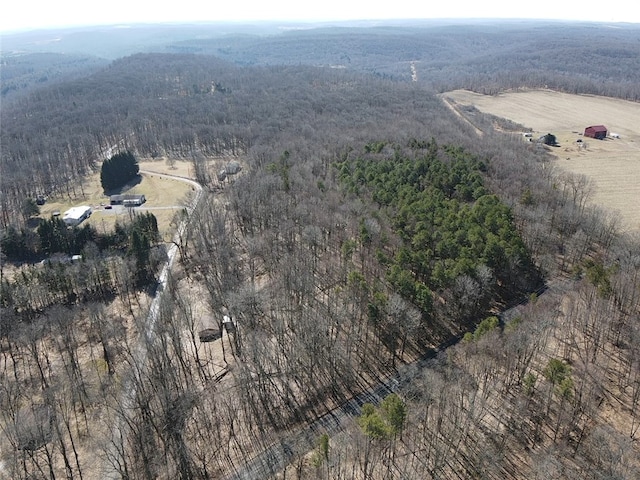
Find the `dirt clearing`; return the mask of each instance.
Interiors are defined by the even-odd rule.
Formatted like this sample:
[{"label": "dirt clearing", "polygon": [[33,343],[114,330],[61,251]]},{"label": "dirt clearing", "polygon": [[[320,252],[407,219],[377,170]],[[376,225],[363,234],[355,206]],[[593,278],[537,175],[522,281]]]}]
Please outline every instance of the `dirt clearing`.
[{"label": "dirt clearing", "polygon": [[[557,166],[569,172],[583,174],[591,178],[596,187],[592,198],[592,202],[620,215],[621,229],[640,233],[640,104],[618,99],[586,95],[576,95],[544,90],[503,93],[495,96],[484,95],[458,89],[443,95],[450,102],[460,105],[472,105],[482,112],[511,120],[533,130],[533,140],[548,133],[555,134],[560,146],[550,150],[557,159]],[[600,140],[583,137],[584,128],[591,125],[605,125],[610,133],[617,133],[619,137]]]}]

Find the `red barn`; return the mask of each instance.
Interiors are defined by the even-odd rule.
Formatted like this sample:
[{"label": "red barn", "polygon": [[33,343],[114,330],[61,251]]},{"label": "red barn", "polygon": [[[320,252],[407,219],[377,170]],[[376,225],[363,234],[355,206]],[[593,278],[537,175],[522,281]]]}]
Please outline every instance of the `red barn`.
[{"label": "red barn", "polygon": [[595,126],[590,126],[585,129],[584,134],[585,137],[589,137],[597,139],[602,139],[606,138],[607,134],[607,130],[605,126],[601,125],[597,125]]}]

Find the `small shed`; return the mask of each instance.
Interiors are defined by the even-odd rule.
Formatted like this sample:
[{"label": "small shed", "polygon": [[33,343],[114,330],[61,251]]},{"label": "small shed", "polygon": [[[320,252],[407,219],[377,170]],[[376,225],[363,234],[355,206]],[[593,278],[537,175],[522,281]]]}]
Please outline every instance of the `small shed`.
[{"label": "small shed", "polygon": [[607,135],[607,128],[602,125],[597,125],[593,126],[590,126],[586,128],[584,132],[584,136],[596,139],[605,139]]},{"label": "small shed", "polygon": [[235,161],[231,161],[226,165],[225,170],[228,175],[234,175],[240,172],[241,168],[241,166],[239,162]]},{"label": "small shed", "polygon": [[222,336],[221,331],[218,325],[217,325],[213,316],[208,314],[205,314],[200,318],[199,323],[199,329],[198,333],[200,342],[205,343],[210,342],[216,340]]}]

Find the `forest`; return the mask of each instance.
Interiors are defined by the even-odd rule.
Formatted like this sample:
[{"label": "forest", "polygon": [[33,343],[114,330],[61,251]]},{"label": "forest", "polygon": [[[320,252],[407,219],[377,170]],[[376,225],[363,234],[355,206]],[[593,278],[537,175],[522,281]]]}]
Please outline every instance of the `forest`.
[{"label": "forest", "polygon": [[637,101],[640,96],[635,74],[638,68],[638,24],[617,23],[613,26],[603,23],[477,20],[388,21],[387,22],[346,22],[333,25],[281,24],[276,23],[223,25],[218,24],[137,26],[126,30],[101,27],[49,32],[29,32],[5,37],[2,57],[3,85],[2,99],[6,102],[19,97],[33,86],[52,84],[80,73],[82,65],[90,72],[116,59],[138,53],[167,53],[211,55],[238,65],[249,66],[303,65],[353,70],[402,81],[415,81],[439,92],[461,88],[493,94],[506,89],[546,87],[561,91],[611,96]]},{"label": "forest", "polygon": [[[113,45],[114,59],[40,83],[37,68],[52,68],[49,62],[33,58],[33,74],[4,92],[1,124],[0,415],[0,478],[238,479],[242,478],[411,479],[631,479],[640,477],[640,246],[636,237],[619,233],[614,217],[589,202],[589,181],[555,168],[549,152],[504,132],[519,127],[476,112],[479,134],[444,105],[436,93],[462,87],[481,92],[540,87],[638,100],[640,30],[631,24],[614,29],[595,24],[480,23],[472,25],[404,25],[310,29],[279,34],[246,30],[235,36],[176,29],[165,43],[148,30],[129,33]],[[155,163],[187,162],[201,188],[190,206],[176,216],[173,242],[159,238],[155,215],[141,212],[109,231],[99,232],[88,225],[66,229],[57,218],[39,218],[31,200],[39,196],[83,199],[83,179],[100,174],[101,166],[118,154]],[[211,165],[217,157],[241,162],[242,173],[221,183]],[[211,317],[220,337],[206,343],[199,334],[203,317]],[[24,57],[3,55],[2,71]],[[598,50],[587,51],[586,38],[602,39]],[[58,261],[81,250],[81,262]]]}]

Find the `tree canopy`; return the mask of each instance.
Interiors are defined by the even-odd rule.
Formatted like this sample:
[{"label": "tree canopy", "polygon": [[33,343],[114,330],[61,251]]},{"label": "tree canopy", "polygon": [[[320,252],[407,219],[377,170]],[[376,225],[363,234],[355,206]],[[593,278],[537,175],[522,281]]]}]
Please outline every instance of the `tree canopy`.
[{"label": "tree canopy", "polygon": [[120,188],[135,179],[139,172],[139,168],[138,163],[134,156],[131,152],[127,151],[115,155],[103,162],[101,169],[101,184],[105,192],[113,191]]},{"label": "tree canopy", "polygon": [[361,416],[357,419],[363,433],[373,439],[394,438],[401,433],[404,427],[407,415],[407,408],[405,403],[397,394],[393,393],[385,397],[378,409],[373,405],[369,403],[365,403],[362,408]]},{"label": "tree canopy", "polygon": [[347,160],[336,165],[340,179],[347,190],[359,196],[370,196],[388,216],[396,232],[402,240],[402,245],[387,262],[387,278],[397,291],[428,313],[432,306],[432,291],[440,291],[452,287],[457,278],[465,276],[475,279],[480,269],[488,267],[499,284],[516,287],[538,278],[527,250],[513,223],[510,209],[483,186],[484,163],[459,147],[447,146],[439,147],[433,139],[423,145],[416,145],[415,154],[406,154],[396,147],[392,156],[383,153],[374,155],[369,152],[384,152],[379,143],[365,150],[365,155],[354,160]]}]

